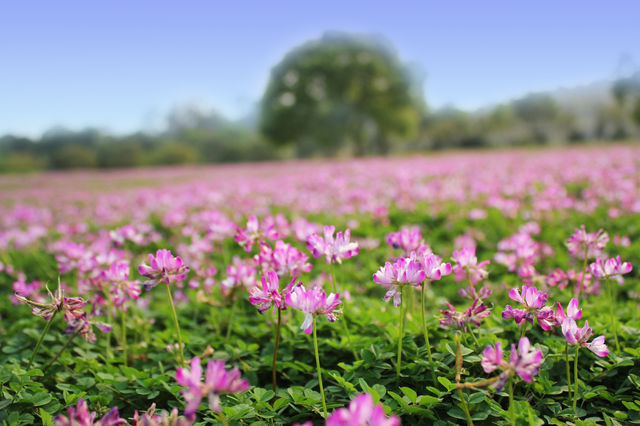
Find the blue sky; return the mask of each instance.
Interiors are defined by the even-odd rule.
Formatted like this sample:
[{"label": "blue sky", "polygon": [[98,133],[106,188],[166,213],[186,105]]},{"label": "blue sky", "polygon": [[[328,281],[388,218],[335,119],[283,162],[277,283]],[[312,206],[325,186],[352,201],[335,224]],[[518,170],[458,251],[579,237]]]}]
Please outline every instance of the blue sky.
[{"label": "blue sky", "polygon": [[395,46],[402,60],[418,66],[425,74],[425,98],[432,108],[451,104],[463,108],[475,108],[516,97],[532,91],[570,87],[613,78],[623,54],[640,64],[640,2],[628,1],[510,1],[397,1],[393,2],[359,1],[174,1],[48,1],[4,0],[0,5],[0,134],[12,132],[34,136],[56,124],[76,128],[92,125],[119,133],[160,126],[164,115],[174,104],[195,101],[213,107],[230,118],[239,118],[251,111],[264,90],[271,69],[289,49],[330,29],[383,35]]}]

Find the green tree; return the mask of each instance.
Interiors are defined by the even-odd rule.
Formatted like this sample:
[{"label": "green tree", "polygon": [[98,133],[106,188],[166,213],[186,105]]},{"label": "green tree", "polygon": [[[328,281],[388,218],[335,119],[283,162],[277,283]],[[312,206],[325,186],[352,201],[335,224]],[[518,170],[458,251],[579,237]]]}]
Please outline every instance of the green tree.
[{"label": "green tree", "polygon": [[300,154],[310,154],[317,150],[326,154],[334,152],[345,144],[351,144],[351,148],[357,156],[369,151],[384,153],[389,150],[390,138],[409,138],[416,133],[421,115],[422,98],[408,69],[399,60],[394,50],[388,45],[374,38],[331,32],[316,40],[310,41],[292,50],[272,69],[270,79],[261,104],[260,130],[274,143],[284,145],[296,142]]}]

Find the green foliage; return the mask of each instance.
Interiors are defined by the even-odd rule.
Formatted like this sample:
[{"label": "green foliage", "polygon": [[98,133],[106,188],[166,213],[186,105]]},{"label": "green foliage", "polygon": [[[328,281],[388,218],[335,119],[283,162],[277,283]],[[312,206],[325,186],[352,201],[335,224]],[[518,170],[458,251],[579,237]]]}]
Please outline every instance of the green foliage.
[{"label": "green foliage", "polygon": [[391,47],[377,39],[341,33],[326,33],[322,38],[305,43],[289,52],[281,62],[272,69],[270,80],[262,101],[260,129],[276,144],[296,143],[301,153],[307,155],[316,152],[332,153],[348,144],[356,154],[389,151],[389,139],[393,137],[408,138],[415,134],[421,111],[421,95],[415,90],[408,70],[402,65]]}]

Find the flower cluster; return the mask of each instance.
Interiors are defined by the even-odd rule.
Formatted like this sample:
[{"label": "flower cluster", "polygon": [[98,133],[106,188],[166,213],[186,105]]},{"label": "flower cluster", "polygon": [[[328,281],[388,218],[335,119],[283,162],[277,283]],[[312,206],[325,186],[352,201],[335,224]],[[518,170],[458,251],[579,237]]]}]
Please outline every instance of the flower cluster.
[{"label": "flower cluster", "polygon": [[249,291],[250,295],[249,299],[251,304],[257,306],[260,313],[263,314],[273,305],[275,309],[286,310],[286,297],[293,286],[295,280],[295,276],[283,291],[280,290],[279,279],[278,275],[273,271],[269,271],[266,276],[262,276],[261,279],[262,287],[252,287]]},{"label": "flower cluster", "polygon": [[307,247],[314,257],[316,258],[324,255],[327,263],[337,263],[341,264],[343,259],[349,258],[357,255],[359,251],[359,247],[358,243],[350,241],[350,229],[346,229],[344,233],[338,231],[334,239],[335,226],[324,226],[324,238],[317,234],[313,234],[307,237]]},{"label": "flower cluster", "polygon": [[67,416],[62,414],[57,416],[52,422],[57,426],[111,426],[126,425],[127,421],[119,417],[118,407],[111,408],[102,418],[96,421],[96,412],[90,412],[87,404],[85,400],[81,398],[77,402],[76,406],[69,406],[67,412]]},{"label": "flower cluster", "polygon": [[400,426],[400,419],[396,416],[386,417],[383,406],[374,404],[371,394],[362,394],[355,397],[349,404],[348,408],[340,408],[333,412],[326,420],[326,426]]},{"label": "flower cluster", "polygon": [[457,328],[467,330],[467,324],[470,323],[476,326],[480,326],[483,319],[488,317],[491,313],[490,307],[486,306],[480,297],[475,297],[473,300],[472,305],[461,312],[456,310],[456,309],[451,303],[447,302],[446,303],[449,309],[439,311],[444,317],[440,321],[441,326],[452,326]]},{"label": "flower cluster", "polygon": [[632,272],[632,265],[628,262],[622,262],[619,255],[614,258],[605,259],[598,257],[595,262],[589,265],[589,268],[591,272],[595,277],[605,279],[612,279],[622,283],[623,281],[622,275]]},{"label": "flower cluster", "polygon": [[188,387],[182,391],[187,404],[185,411],[185,417],[193,419],[203,397],[208,397],[209,409],[216,411],[220,411],[220,395],[243,392],[249,388],[249,384],[247,380],[241,378],[241,372],[236,368],[230,371],[225,370],[225,361],[208,361],[203,383],[202,378],[203,370],[201,364],[200,358],[194,357],[190,362],[191,369],[183,368],[176,369],[176,381],[182,386]]},{"label": "flower cluster", "polygon": [[387,236],[386,240],[389,245],[395,249],[399,249],[403,250],[405,256],[409,256],[411,252],[417,251],[423,243],[422,236],[418,227],[404,227],[398,232],[392,232]]},{"label": "flower cluster", "polygon": [[148,290],[155,286],[160,282],[164,282],[167,286],[172,282],[181,281],[185,279],[189,271],[189,267],[184,265],[180,257],[174,257],[169,249],[161,249],[156,251],[156,257],[149,253],[149,265],[145,264],[139,265],[138,270],[141,275],[150,279],[144,282],[146,289]]},{"label": "flower cluster", "polygon": [[280,276],[288,275],[291,276],[297,276],[303,273],[311,272],[312,266],[308,261],[308,256],[297,249],[290,244],[278,239],[275,244],[275,249],[265,243],[260,245],[260,252],[255,257],[256,264],[260,266],[263,273],[270,271],[274,271]]},{"label": "flower cluster", "polygon": [[307,291],[302,283],[297,283],[286,295],[286,305],[302,311],[305,315],[304,320],[300,328],[304,330],[306,334],[310,334],[313,330],[313,317],[316,315],[324,315],[330,322],[334,322],[337,318],[333,312],[337,306],[341,304],[339,294],[331,293],[327,296],[325,292],[317,286]]},{"label": "flower cluster", "polygon": [[581,227],[576,229],[574,233],[566,241],[566,245],[569,253],[579,258],[584,259],[585,257],[589,259],[598,257],[602,255],[602,252],[609,240],[608,234],[601,229],[594,233],[588,233],[584,225],[581,225]]},{"label": "flower cluster", "polygon": [[519,340],[517,351],[515,345],[511,344],[511,350],[509,362],[504,361],[504,355],[501,344],[498,340],[494,346],[489,345],[484,349],[481,364],[486,373],[491,373],[497,369],[503,370],[494,384],[494,386],[497,390],[501,390],[504,386],[506,382],[512,375],[516,374],[529,383],[533,382],[533,377],[537,375],[543,361],[541,350],[532,350],[528,338],[523,337]]},{"label": "flower cluster", "polygon": [[486,260],[479,263],[476,254],[476,247],[466,247],[452,252],[452,258],[457,264],[453,267],[454,279],[457,281],[461,281],[468,280],[473,285],[487,278],[488,272],[485,267],[491,262]]},{"label": "flower cluster", "polygon": [[546,305],[548,295],[539,290],[533,286],[527,286],[526,284],[522,286],[522,295],[518,288],[513,288],[509,293],[509,297],[513,300],[519,302],[524,308],[514,308],[510,305],[506,305],[502,315],[502,319],[509,319],[513,318],[519,327],[527,321],[532,324],[535,317],[543,330],[549,330],[553,325],[554,317],[553,308],[544,305]]},{"label": "flower cluster", "polygon": [[255,243],[266,239],[275,240],[278,238],[278,232],[275,227],[275,223],[272,221],[263,221],[262,226],[260,224],[256,216],[250,216],[247,222],[246,228],[237,227],[236,231],[235,240],[243,247],[246,252],[250,252]]}]

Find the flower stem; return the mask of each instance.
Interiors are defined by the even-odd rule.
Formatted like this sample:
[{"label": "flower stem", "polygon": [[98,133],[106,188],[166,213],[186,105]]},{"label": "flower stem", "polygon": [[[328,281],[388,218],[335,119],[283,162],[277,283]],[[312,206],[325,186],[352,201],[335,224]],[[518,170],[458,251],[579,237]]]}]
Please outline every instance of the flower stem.
[{"label": "flower stem", "polygon": [[588,246],[586,245],[585,244],[584,255],[583,268],[581,277],[577,291],[577,297],[579,298],[582,288],[584,285],[584,280],[586,275],[587,263]]},{"label": "flower stem", "polygon": [[313,325],[312,323],[313,331],[313,336],[314,348],[316,363],[319,385],[321,394],[324,416],[325,420],[327,417],[327,410],[324,391],[322,379],[321,368],[320,364],[318,347],[317,338],[316,316],[314,313],[313,318]]},{"label": "flower stem", "polygon": [[222,411],[218,411],[217,414],[219,418],[222,425],[224,426],[228,426],[228,422],[227,422],[225,417]]},{"label": "flower stem", "polygon": [[176,330],[178,339],[180,359],[180,364],[184,364],[183,344],[179,325],[175,307],[169,286],[170,285],[166,285],[167,293],[169,301]]},{"label": "flower stem", "polygon": [[575,388],[574,386],[573,405],[573,409],[576,416],[577,418],[577,407],[578,385],[578,359],[580,346],[576,346],[575,356],[574,363],[574,382]]},{"label": "flower stem", "polygon": [[397,380],[399,381],[400,377],[401,365],[402,347],[404,332],[404,326],[406,309],[406,305],[403,294],[402,287],[400,287],[400,327],[398,339],[397,350],[397,359],[396,368]]},{"label": "flower stem", "polygon": [[617,333],[617,323],[616,318],[614,314],[615,294],[614,287],[614,281],[609,279],[608,279],[606,284],[607,286],[607,290],[609,298],[610,323],[614,335],[614,339],[616,344],[616,349],[619,353],[620,349]]},{"label": "flower stem", "polygon": [[128,364],[127,345],[126,320],[126,309],[124,305],[122,306],[121,321],[121,335],[123,350],[123,356],[124,364],[125,368]]},{"label": "flower stem", "polygon": [[[346,308],[346,304],[343,304],[342,313],[342,319],[343,325],[347,339],[348,344],[356,361],[359,360],[359,357],[354,347],[353,347],[351,335],[348,326],[347,321]],[[333,291],[335,293],[337,293],[337,284],[335,278],[335,274],[331,274],[331,279]]]},{"label": "flower stem", "polygon": [[458,386],[458,390],[460,397],[462,406],[467,418],[467,422],[468,426],[473,426],[473,422],[467,405],[464,397],[464,393],[463,393],[461,388],[459,387]]},{"label": "flower stem", "polygon": [[277,325],[275,337],[275,344],[273,353],[272,370],[272,374],[273,390],[275,394],[277,388],[276,367],[277,357],[277,353],[279,345],[281,333],[281,310],[277,307]]},{"label": "flower stem", "polygon": [[566,369],[567,381],[568,393],[569,401],[571,401],[571,388],[570,367],[569,358],[568,343],[566,343],[565,346],[565,357]]},{"label": "flower stem", "polygon": [[67,348],[75,337],[79,334],[82,328],[78,327],[76,331],[72,334],[69,337],[65,343],[62,347],[56,354],[47,364],[43,369],[43,373],[47,371],[49,367],[51,367],[59,357]]},{"label": "flower stem", "polygon": [[430,367],[431,374],[434,385],[436,384],[435,370],[433,362],[431,349],[428,332],[428,329],[425,316],[425,285],[424,281],[421,285],[421,310],[423,331],[425,340]]},{"label": "flower stem", "polygon": [[235,296],[235,291],[232,290],[231,295],[230,295],[233,299],[228,321],[227,323],[227,327],[225,340],[229,340],[231,334],[232,328],[232,322],[235,312],[237,303],[237,299]]},{"label": "flower stem", "polygon": [[526,331],[528,324],[528,323],[529,322],[525,321],[522,329],[521,332],[520,338],[526,337],[525,336]]},{"label": "flower stem", "polygon": [[46,324],[35,347],[29,360],[28,366],[27,367],[27,371],[29,370],[36,355],[45,337],[49,330],[56,315],[58,311],[55,311],[52,316]]},{"label": "flower stem", "polygon": [[516,417],[514,401],[513,392],[513,377],[509,379],[509,411],[511,423],[514,426],[516,425]]}]

